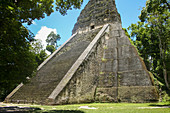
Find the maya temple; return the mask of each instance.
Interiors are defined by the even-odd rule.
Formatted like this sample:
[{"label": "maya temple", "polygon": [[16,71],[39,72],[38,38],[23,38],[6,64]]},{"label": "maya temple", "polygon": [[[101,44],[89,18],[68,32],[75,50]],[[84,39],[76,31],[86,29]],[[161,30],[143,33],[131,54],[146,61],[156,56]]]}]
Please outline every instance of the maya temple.
[{"label": "maya temple", "polygon": [[76,22],[72,31],[72,36],[59,48],[38,67],[36,75],[26,84],[20,84],[6,97],[5,101],[12,103],[25,103],[46,104],[50,105],[61,104],[85,103],[96,102],[153,102],[158,100],[158,95],[156,90],[152,79],[150,74],[147,70],[145,65],[143,61],[138,54],[136,48],[132,45],[121,26],[121,18],[119,14],[116,9],[115,0],[90,0],[81,13]]}]

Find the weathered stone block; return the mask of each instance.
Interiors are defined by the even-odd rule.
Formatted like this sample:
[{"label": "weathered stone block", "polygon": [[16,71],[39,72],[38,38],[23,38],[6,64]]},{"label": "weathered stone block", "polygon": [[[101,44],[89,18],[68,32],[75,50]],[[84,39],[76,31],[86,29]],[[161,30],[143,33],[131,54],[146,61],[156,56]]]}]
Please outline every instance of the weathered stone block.
[{"label": "weathered stone block", "polygon": [[113,37],[107,40],[106,41],[106,46],[109,48],[116,48],[117,46],[117,38],[115,37]]},{"label": "weathered stone block", "polygon": [[108,48],[104,50],[104,58],[107,59],[113,59],[111,60],[117,59],[117,48]]},{"label": "weathered stone block", "polygon": [[118,70],[118,60],[113,60],[113,66],[112,70],[113,68],[112,72],[117,72]]},{"label": "weathered stone block", "polygon": [[152,86],[152,81],[150,76],[148,72],[143,70],[144,71],[136,71],[135,75],[136,73],[136,82],[137,86]]},{"label": "weathered stone block", "polygon": [[118,82],[119,86],[136,86],[137,85],[136,82],[136,77],[134,72],[118,72],[118,80],[119,84]]},{"label": "weathered stone block", "polygon": [[158,96],[156,92],[155,94],[156,90],[154,86],[131,86],[127,87],[129,86],[124,86],[122,87],[118,87],[118,98],[120,102],[136,102],[134,103],[139,102],[155,102],[156,99],[157,101]]},{"label": "weathered stone block", "polygon": [[111,34],[110,32],[110,36],[111,38],[115,37],[119,37],[120,36],[119,31],[120,30],[112,30]]},{"label": "weathered stone block", "polygon": [[129,63],[128,58],[126,59],[118,59],[118,64],[119,62],[118,69],[120,71],[124,71],[128,70]]},{"label": "weathered stone block", "polygon": [[119,85],[122,86],[150,86],[152,85],[149,74],[143,70],[134,70],[136,71],[132,71],[118,72],[119,79],[118,77],[119,81]]},{"label": "weathered stone block", "polygon": [[104,82],[105,78],[105,74],[100,74],[99,77],[98,81],[99,79],[98,84],[99,87],[104,87],[105,86]]},{"label": "weathered stone block", "polygon": [[129,45],[131,45],[130,41],[129,41],[128,37],[119,37],[118,40],[118,47]]},{"label": "weathered stone block", "polygon": [[99,79],[97,80],[99,80],[98,85],[98,87],[111,87],[115,86],[115,74],[114,73],[104,72],[102,72],[104,73],[99,75]]},{"label": "weathered stone block", "polygon": [[101,72],[117,72],[118,68],[118,61],[116,60],[109,60],[105,62],[102,62],[101,65],[101,70],[100,68]]},{"label": "weathered stone block", "polygon": [[120,46],[118,49],[118,56],[120,59],[133,57],[136,56],[138,56],[135,49],[132,45],[127,45],[123,46]]},{"label": "weathered stone block", "polygon": [[116,93],[117,95],[116,91],[117,93],[117,88],[115,87],[111,87],[113,88],[97,88],[96,93],[95,101],[100,102],[115,102],[116,100],[116,95],[117,97]]},{"label": "weathered stone block", "polygon": [[126,35],[124,30],[119,30],[120,37],[123,37],[126,38],[124,37],[128,38]]},{"label": "weathered stone block", "polygon": [[137,55],[136,57],[132,57],[128,59],[128,65],[129,63],[128,69],[131,70],[144,69],[144,67],[143,67],[139,57]]},{"label": "weathered stone block", "polygon": [[113,64],[112,60],[108,60],[110,61],[107,61],[105,67],[106,65],[105,70],[107,72],[112,72],[112,68]]},{"label": "weathered stone block", "polygon": [[116,22],[113,24],[111,24],[111,30],[118,30],[122,29],[122,27],[120,23],[116,23]]},{"label": "weathered stone block", "polygon": [[121,71],[133,70],[144,69],[144,68],[140,59],[137,55],[136,57],[125,58],[123,59],[119,59],[119,63],[118,70]]}]

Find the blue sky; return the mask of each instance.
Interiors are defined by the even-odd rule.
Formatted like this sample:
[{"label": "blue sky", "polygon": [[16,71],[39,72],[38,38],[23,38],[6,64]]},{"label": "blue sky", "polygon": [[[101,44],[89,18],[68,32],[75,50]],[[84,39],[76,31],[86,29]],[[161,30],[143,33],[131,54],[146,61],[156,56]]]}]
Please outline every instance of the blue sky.
[{"label": "blue sky", "polygon": [[[56,11],[49,16],[47,16],[43,19],[39,20],[35,20],[32,25],[26,27],[30,30],[34,33],[36,39],[41,39],[44,46],[45,44],[45,40],[48,34],[52,31],[59,34],[61,36],[61,40],[57,43],[62,44],[71,36],[72,30],[74,26],[81,11],[88,2],[90,0],[84,0],[83,5],[82,5],[80,10],[76,10],[74,9],[67,12],[69,13],[65,16],[63,16],[58,12]],[[116,2],[116,6],[121,16],[122,23],[122,27],[125,28],[126,28],[132,24],[130,23],[135,23],[139,20],[138,17],[143,6],[144,8],[145,6],[146,0],[115,0]]]}]

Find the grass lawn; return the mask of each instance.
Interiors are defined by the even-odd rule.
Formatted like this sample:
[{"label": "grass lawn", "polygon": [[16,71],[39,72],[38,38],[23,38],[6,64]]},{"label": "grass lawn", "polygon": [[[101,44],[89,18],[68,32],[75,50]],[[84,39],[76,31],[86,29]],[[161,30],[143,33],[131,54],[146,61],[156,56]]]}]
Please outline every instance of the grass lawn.
[{"label": "grass lawn", "polygon": [[[29,113],[170,113],[170,101],[168,104],[168,102],[166,103],[98,103],[86,104],[82,104],[64,105],[51,106],[39,105],[20,105],[22,104],[17,105],[17,106],[26,107],[34,107],[42,109],[32,112]],[[16,106],[14,103],[13,107],[14,106]],[[90,109],[85,109],[88,108]],[[169,109],[168,107],[169,105]]]}]

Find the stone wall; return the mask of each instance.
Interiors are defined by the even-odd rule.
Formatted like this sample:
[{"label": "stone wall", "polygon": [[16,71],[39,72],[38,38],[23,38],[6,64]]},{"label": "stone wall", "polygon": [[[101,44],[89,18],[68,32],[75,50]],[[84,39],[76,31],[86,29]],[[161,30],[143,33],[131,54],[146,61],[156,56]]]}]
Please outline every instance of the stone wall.
[{"label": "stone wall", "polygon": [[83,10],[82,10],[80,15],[77,20],[76,25],[75,23],[74,27],[72,31],[72,35],[73,34],[76,32],[82,31],[86,31],[87,32],[91,30],[91,26],[93,25],[95,29],[96,28],[99,26],[102,26],[107,23],[121,22],[120,16],[115,6],[115,0],[90,0]]},{"label": "stone wall", "polygon": [[105,32],[100,38],[93,48],[90,52],[88,56],[83,62],[72,78],[66,86],[57,97],[51,104],[67,104],[78,103],[99,102],[144,102],[157,101],[158,97],[156,90],[152,83],[150,76],[146,68],[141,59],[138,55],[136,50],[131,44],[127,36],[125,36],[124,32],[121,27],[121,24],[117,23],[111,25],[110,32]]}]

